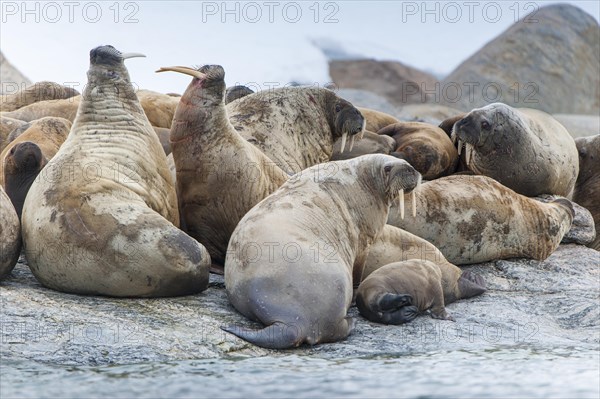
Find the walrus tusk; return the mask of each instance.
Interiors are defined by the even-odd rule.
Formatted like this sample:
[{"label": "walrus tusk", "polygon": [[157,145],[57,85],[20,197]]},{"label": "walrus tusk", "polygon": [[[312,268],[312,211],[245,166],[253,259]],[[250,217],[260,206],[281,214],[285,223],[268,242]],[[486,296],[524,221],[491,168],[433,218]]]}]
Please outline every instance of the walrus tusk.
[{"label": "walrus tusk", "polygon": [[340,153],[343,153],[346,143],[347,137],[347,133],[343,133],[342,135],[342,139]]},{"label": "walrus tusk", "polygon": [[350,152],[352,151],[354,143],[355,137],[353,134],[350,138],[349,151]]},{"label": "walrus tusk", "polygon": [[171,67],[162,67],[155,72],[157,73],[171,71],[180,73],[195,77],[199,79],[204,79],[207,75],[203,73],[192,68],[187,67],[183,66],[173,66]]},{"label": "walrus tusk", "polygon": [[457,136],[455,132],[452,132],[451,136],[452,142],[455,146],[457,142]]},{"label": "walrus tusk", "polygon": [[412,200],[412,214],[413,218],[416,218],[416,189],[417,188],[413,189],[411,198]]},{"label": "walrus tusk", "polygon": [[399,193],[399,203],[400,213],[401,219],[404,219],[404,190],[402,189],[400,189],[398,195]]},{"label": "walrus tusk", "polygon": [[471,159],[472,154],[472,150],[471,146],[467,143],[465,146],[465,151],[466,165],[469,166]]},{"label": "walrus tusk", "polygon": [[460,157],[462,150],[463,143],[459,138],[458,140],[458,156]]},{"label": "walrus tusk", "polygon": [[127,59],[131,58],[135,58],[146,57],[146,55],[139,53],[129,52],[131,53],[122,53],[121,56],[124,60]]}]

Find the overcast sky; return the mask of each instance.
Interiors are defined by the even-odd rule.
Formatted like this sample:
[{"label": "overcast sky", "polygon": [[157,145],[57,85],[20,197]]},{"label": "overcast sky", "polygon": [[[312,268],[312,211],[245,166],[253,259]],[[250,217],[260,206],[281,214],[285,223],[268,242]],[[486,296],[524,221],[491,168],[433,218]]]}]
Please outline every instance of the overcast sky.
[{"label": "overcast sky", "polygon": [[[227,85],[253,83],[259,86],[283,85],[291,81],[323,84],[329,81],[326,58],[313,42],[341,48],[347,53],[380,59],[396,60],[442,76],[448,74],[466,58],[526,14],[554,1],[523,2],[509,1],[484,2],[468,1],[447,2],[397,1],[337,1],[333,2],[297,1],[263,1],[249,2],[195,1],[169,2],[157,1],[103,2],[71,1],[41,2],[1,1],[0,47],[7,59],[33,81],[79,82],[79,88],[85,84],[89,50],[99,44],[111,44],[123,52],[142,52],[148,56],[144,59],[136,58],[127,62],[132,79],[139,87],[165,92],[183,92],[190,78],[170,73],[154,74],[159,66],[217,64],[225,66]],[[598,20],[600,16],[599,1],[591,0],[566,2],[579,6]]]}]

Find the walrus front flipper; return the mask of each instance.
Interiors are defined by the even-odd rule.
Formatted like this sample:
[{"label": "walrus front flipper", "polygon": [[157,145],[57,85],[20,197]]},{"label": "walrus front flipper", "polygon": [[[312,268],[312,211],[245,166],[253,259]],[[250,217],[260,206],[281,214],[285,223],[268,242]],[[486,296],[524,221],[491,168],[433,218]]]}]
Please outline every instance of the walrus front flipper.
[{"label": "walrus front flipper", "polygon": [[380,297],[378,301],[379,310],[382,311],[396,310],[401,307],[409,305],[412,305],[412,296],[405,294],[395,294],[387,293]]},{"label": "walrus front flipper", "polygon": [[371,296],[367,292],[367,298],[363,297],[363,292],[359,292],[356,299],[356,304],[362,316],[371,321],[384,324],[390,324],[397,325],[409,322],[415,319],[419,312],[417,307],[412,305],[412,295],[386,293],[376,297]]},{"label": "walrus front flipper", "polygon": [[304,341],[304,337],[300,336],[298,329],[280,322],[276,322],[260,330],[255,330],[238,326],[233,326],[221,327],[221,329],[249,342],[258,346],[269,349],[284,349],[297,347]]}]

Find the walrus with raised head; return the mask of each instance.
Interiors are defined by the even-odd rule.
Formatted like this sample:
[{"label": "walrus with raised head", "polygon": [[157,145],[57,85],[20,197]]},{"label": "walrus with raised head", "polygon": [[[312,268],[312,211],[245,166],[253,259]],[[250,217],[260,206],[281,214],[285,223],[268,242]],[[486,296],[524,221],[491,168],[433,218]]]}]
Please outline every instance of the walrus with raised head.
[{"label": "walrus with raised head", "polygon": [[388,223],[421,237],[436,246],[452,264],[469,264],[509,258],[529,258],[537,260],[544,260],[557,248],[566,232],[570,229],[574,214],[570,201],[562,198],[546,204],[519,194],[486,176],[474,176],[452,175],[424,183],[411,199],[417,205],[412,207],[418,209],[406,215],[402,206],[395,207],[390,213]]},{"label": "walrus with raised head", "polygon": [[420,122],[400,122],[388,126],[378,131],[377,134],[393,137],[396,143],[396,149],[390,154],[407,161],[418,171],[419,171],[425,180],[431,180],[454,173],[456,169],[458,161],[458,156],[457,151],[452,142],[445,133],[445,132],[436,126]]},{"label": "walrus with raised head", "polygon": [[387,155],[376,154],[318,165],[293,176],[280,188],[249,211],[240,222],[231,237],[226,257],[225,282],[229,300],[238,311],[250,319],[259,321],[267,326],[261,330],[230,326],[223,329],[258,346],[269,348],[290,348],[306,343],[311,345],[345,339],[352,330],[353,322],[347,315],[353,296],[353,287],[359,284],[369,249],[385,225],[390,205],[403,192],[411,192],[418,184],[421,176],[407,162]]},{"label": "walrus with raised head", "polygon": [[[6,187],[5,182],[6,176],[12,174],[18,174],[19,165],[14,162],[18,159],[24,160],[27,158],[13,157],[13,148],[22,143],[29,142],[35,144],[41,152],[44,159],[38,159],[38,165],[40,168],[57,153],[60,147],[66,139],[72,126],[71,122],[62,118],[50,117],[46,117],[28,123],[25,130],[14,139],[0,154],[0,184]],[[9,161],[6,160],[9,156],[13,158]],[[21,150],[26,148],[22,146]],[[33,154],[28,151],[27,154]]]},{"label": "walrus with raised head", "polygon": [[494,103],[481,108],[475,109],[454,124],[452,136],[458,144],[458,153],[464,152],[465,161],[468,168],[477,174],[491,177],[518,193],[531,197],[543,194],[552,194],[571,198],[579,170],[577,149],[573,138],[563,126],[551,116],[541,111],[524,108],[517,109],[501,103]]},{"label": "walrus with raised head", "polygon": [[[356,295],[356,304],[361,314],[370,321],[386,324],[402,324],[413,320],[418,314],[429,310],[433,318],[448,320],[454,320],[445,309],[446,305],[460,298],[462,284],[466,285],[467,291],[472,292],[474,286],[479,287],[476,293],[469,296],[480,295],[486,290],[482,287],[461,275],[448,278],[442,272],[440,267],[435,263],[425,260],[412,259],[407,261],[391,263],[376,270],[360,283]],[[458,292],[459,297],[453,292]],[[451,292],[450,296],[445,294]],[[468,271],[465,275],[469,275]]]},{"label": "walrus with raised head", "polygon": [[79,92],[73,88],[53,82],[46,81],[42,81],[29,86],[15,93],[0,95],[0,111],[5,112],[14,111],[25,106],[41,101],[67,99],[79,95]]},{"label": "walrus with raised head", "polygon": [[30,268],[37,279],[47,287],[70,293],[130,297],[151,297],[196,294],[207,287],[210,258],[205,248],[178,228],[179,216],[175,187],[167,167],[165,154],[135,94],[124,60],[133,55],[123,54],[111,46],[101,46],[91,50],[88,81],[78,113],[68,138],[42,171],[43,177],[34,181],[25,200],[22,216],[23,239]]},{"label": "walrus with raised head", "polygon": [[0,280],[7,276],[13,269],[17,262],[21,252],[21,228],[18,216],[9,198],[0,185]]},{"label": "walrus with raised head", "polygon": [[290,174],[297,173],[311,166],[328,161],[331,157],[335,140],[341,138],[341,152],[352,149],[356,137],[361,137],[365,128],[365,120],[360,111],[349,102],[337,96],[332,90],[316,87],[285,87],[250,94],[230,103],[226,107],[231,123],[239,134],[259,149],[284,171]]},{"label": "walrus with raised head", "polygon": [[600,251],[600,135],[585,137],[575,139],[576,144],[579,156],[579,173],[574,191],[573,200],[590,211],[594,220],[596,232],[596,237],[594,241],[587,246]]},{"label": "walrus with raised head", "polygon": [[255,205],[274,191],[286,181],[288,176],[257,148],[245,140],[230,123],[224,101],[225,90],[224,69],[217,65],[207,65],[197,70],[185,67],[174,67],[162,68],[158,71],[172,71],[190,75],[194,77],[179,102],[170,132],[170,139],[176,174],[177,189],[183,229],[207,248],[216,267],[223,264],[230,237],[241,218]]}]

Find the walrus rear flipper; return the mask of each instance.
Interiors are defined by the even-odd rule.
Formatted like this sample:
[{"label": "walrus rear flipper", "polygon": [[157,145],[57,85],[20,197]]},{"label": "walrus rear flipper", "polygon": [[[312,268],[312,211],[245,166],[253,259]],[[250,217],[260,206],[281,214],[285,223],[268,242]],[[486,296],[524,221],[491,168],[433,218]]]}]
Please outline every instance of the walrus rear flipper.
[{"label": "walrus rear flipper", "polygon": [[[476,296],[483,294],[486,290],[486,286],[483,277],[470,271],[464,271],[460,277],[458,281],[458,288],[460,292],[460,299],[468,298]],[[454,301],[446,301],[446,304],[453,302]]]},{"label": "walrus rear flipper", "polygon": [[299,334],[298,330],[281,322],[277,322],[260,330],[256,330],[235,326],[220,327],[221,329],[249,342],[258,346],[269,349],[284,349],[298,347],[304,340]]}]

